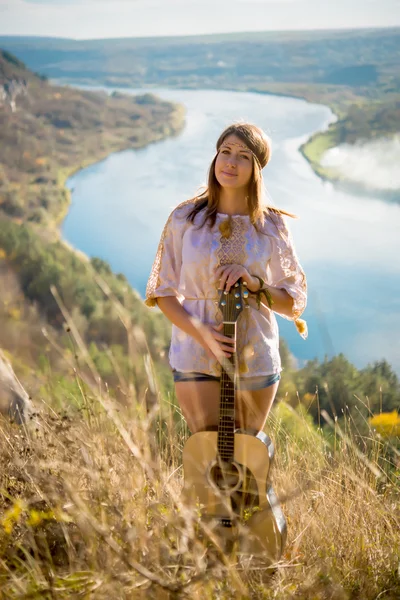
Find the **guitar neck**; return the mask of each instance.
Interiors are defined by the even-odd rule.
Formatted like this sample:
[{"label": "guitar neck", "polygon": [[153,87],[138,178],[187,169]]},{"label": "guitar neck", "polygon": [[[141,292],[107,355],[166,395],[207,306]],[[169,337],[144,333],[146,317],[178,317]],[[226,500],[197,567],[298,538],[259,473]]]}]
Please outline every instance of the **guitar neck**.
[{"label": "guitar neck", "polygon": [[[220,387],[220,404],[217,445],[219,454],[222,461],[229,462],[233,460],[234,452],[235,413],[235,395],[236,391],[235,378],[235,353],[228,359],[227,370],[222,368]],[[232,339],[236,339],[236,323],[224,323],[223,334]]]}]

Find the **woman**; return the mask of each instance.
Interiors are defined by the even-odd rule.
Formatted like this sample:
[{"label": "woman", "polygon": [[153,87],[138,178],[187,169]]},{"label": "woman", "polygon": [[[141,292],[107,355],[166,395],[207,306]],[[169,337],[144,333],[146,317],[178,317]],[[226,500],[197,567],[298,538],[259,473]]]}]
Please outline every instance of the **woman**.
[{"label": "woman", "polygon": [[[254,432],[262,430],[278,389],[281,368],[278,327],[273,311],[294,321],[302,337],[307,335],[305,322],[299,319],[306,305],[306,279],[295,253],[292,240],[282,215],[293,216],[283,211],[265,206],[262,201],[262,169],[270,160],[270,142],[264,132],[253,124],[242,123],[229,126],[221,135],[216,144],[217,152],[210,166],[207,190],[197,197],[181,204],[172,212],[165,226],[146,291],[146,305],[157,305],[173,324],[169,358],[174,377],[177,398],[185,418],[192,433],[215,427],[218,423],[221,366],[218,358],[231,356],[236,350],[240,381],[236,401],[237,427]],[[222,333],[222,315],[216,304],[219,297],[218,290],[229,290],[239,278],[248,286],[250,308],[240,314],[237,324],[236,349],[233,341]]]}]

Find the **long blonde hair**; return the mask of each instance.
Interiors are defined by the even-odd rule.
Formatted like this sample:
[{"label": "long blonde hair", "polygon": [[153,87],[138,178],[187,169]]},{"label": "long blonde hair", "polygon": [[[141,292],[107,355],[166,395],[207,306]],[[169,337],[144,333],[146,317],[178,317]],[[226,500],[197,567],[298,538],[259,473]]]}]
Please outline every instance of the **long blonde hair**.
[{"label": "long blonde hair", "polygon": [[221,186],[218,182],[215,175],[215,165],[220,148],[225,139],[232,134],[238,137],[252,152],[253,167],[248,189],[248,206],[250,219],[253,225],[263,224],[265,219],[271,212],[295,218],[295,215],[263,203],[262,196],[262,185],[263,181],[261,169],[268,164],[271,154],[271,144],[269,138],[261,128],[249,123],[236,123],[227,127],[218,138],[216,145],[217,152],[211,163],[208,174],[208,183],[205,191],[192,199],[196,203],[187,216],[188,221],[193,223],[196,215],[205,208],[204,218],[200,226],[201,228],[207,221],[212,228],[216,220],[219,196]]}]

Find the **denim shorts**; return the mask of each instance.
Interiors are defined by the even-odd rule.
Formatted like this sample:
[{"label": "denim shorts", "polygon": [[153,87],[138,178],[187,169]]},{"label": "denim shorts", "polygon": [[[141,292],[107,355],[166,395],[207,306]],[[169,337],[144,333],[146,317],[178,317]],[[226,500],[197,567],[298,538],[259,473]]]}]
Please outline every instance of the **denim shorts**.
[{"label": "denim shorts", "polygon": [[[276,374],[262,376],[250,377],[245,377],[239,378],[239,388],[243,391],[254,391],[263,389],[273,385],[281,379],[280,373],[274,373]],[[198,382],[205,381],[220,381],[220,377],[210,375],[205,373],[191,372],[181,372],[176,370],[172,370],[174,382],[176,383],[181,382],[190,382],[194,381]]]}]

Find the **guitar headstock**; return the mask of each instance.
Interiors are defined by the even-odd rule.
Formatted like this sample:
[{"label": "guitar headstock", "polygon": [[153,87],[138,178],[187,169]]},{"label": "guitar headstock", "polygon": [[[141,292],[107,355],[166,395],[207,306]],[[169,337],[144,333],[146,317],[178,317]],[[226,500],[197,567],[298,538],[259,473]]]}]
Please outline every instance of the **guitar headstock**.
[{"label": "guitar headstock", "polygon": [[244,299],[248,297],[248,293],[246,285],[240,278],[229,291],[224,290],[220,290],[220,296],[218,304],[218,308],[221,310],[223,317],[223,322],[236,322],[240,314],[243,310],[245,306],[244,303]]}]

